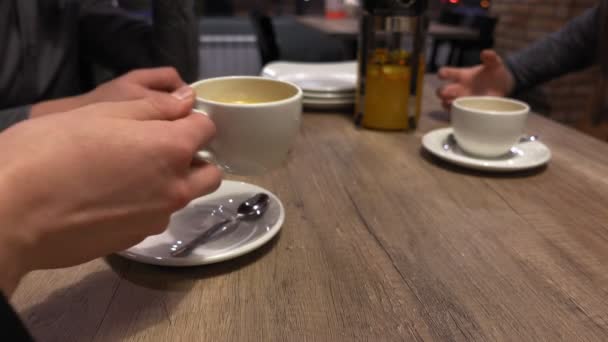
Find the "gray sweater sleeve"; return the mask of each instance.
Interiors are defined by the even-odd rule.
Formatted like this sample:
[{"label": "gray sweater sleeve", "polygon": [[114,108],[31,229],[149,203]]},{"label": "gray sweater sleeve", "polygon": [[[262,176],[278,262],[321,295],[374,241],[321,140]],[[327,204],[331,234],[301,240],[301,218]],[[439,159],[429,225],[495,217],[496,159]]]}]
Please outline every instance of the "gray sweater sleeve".
[{"label": "gray sweater sleeve", "polygon": [[198,28],[194,8],[194,0],[153,0],[153,16],[151,25],[142,20],[130,17],[124,10],[114,7],[111,0],[87,0],[83,2],[79,27],[84,53],[92,57],[95,61],[120,73],[138,68],[162,66],[174,66],[186,82],[194,82],[198,77]]},{"label": "gray sweater sleeve", "polygon": [[515,93],[525,90],[570,72],[580,70],[591,65],[596,61],[599,30],[599,6],[596,6],[570,21],[563,29],[549,35],[516,54],[509,56],[506,60],[507,67],[511,70],[515,80]]},{"label": "gray sweater sleeve", "polygon": [[4,109],[0,110],[0,132],[17,123],[21,121],[29,119],[30,106],[23,106],[19,107]]}]

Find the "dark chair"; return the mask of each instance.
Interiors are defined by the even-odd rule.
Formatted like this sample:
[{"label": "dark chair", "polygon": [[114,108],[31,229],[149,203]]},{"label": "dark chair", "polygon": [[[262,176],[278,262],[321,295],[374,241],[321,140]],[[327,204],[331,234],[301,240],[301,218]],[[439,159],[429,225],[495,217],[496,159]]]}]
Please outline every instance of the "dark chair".
[{"label": "dark chair", "polygon": [[437,51],[439,46],[445,44],[449,44],[450,49],[447,64],[455,66],[464,66],[467,53],[476,52],[475,63],[467,63],[471,64],[479,63],[478,54],[481,50],[494,47],[494,33],[498,18],[485,15],[467,15],[455,12],[446,8],[440,12],[439,22],[445,24],[460,26],[465,26],[479,30],[480,35],[477,40],[445,39],[440,39],[433,42],[432,52],[428,67],[430,72],[436,72],[438,68],[437,65]]},{"label": "dark chair", "polygon": [[252,11],[250,14],[250,18],[257,41],[262,67],[268,63],[279,59],[280,55],[280,51],[277,42],[276,35],[272,20],[270,17],[258,11]]},{"label": "dark chair", "polygon": [[233,16],[235,13],[235,7],[233,1],[223,0],[220,1],[216,0],[200,0],[194,1],[195,9],[195,13],[199,16],[208,16],[206,17],[215,16],[221,16],[219,17],[228,16]]},{"label": "dark chair", "polygon": [[461,14],[448,9],[442,9],[439,16],[438,21],[443,24],[454,25],[460,25],[465,20],[465,16]]},{"label": "dark chair", "polygon": [[271,18],[267,15],[259,12],[250,12],[250,19],[256,39],[262,66],[272,61],[281,60],[296,62],[325,62],[342,61],[351,59],[340,39],[328,36],[324,33],[297,22],[294,18],[288,16]]},{"label": "dark chair", "polygon": [[[452,10],[444,8],[440,12],[438,22],[442,24],[457,26],[461,25],[466,19],[464,15],[452,11]],[[437,63],[437,55],[439,46],[446,44],[450,44],[450,54],[452,54],[452,48],[450,40],[442,39],[434,39],[433,42],[431,55],[429,60],[429,64],[428,68],[430,72],[436,72],[438,68]]]},{"label": "dark chair", "polygon": [[[452,48],[448,60],[448,64],[452,65],[463,66],[465,65],[464,59],[466,52],[473,52],[478,55],[482,50],[492,48],[494,45],[494,33],[499,18],[486,16],[475,16],[472,21],[471,27],[479,30],[479,38],[476,40],[454,40],[451,42]],[[477,58],[475,62],[478,62]]]}]

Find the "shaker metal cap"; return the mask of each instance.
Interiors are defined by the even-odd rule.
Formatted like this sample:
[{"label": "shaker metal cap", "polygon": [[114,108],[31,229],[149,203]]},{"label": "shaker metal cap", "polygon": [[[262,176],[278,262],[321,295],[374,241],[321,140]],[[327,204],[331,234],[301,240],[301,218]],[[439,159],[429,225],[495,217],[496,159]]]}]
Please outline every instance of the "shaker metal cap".
[{"label": "shaker metal cap", "polygon": [[405,15],[414,16],[421,15],[428,8],[428,0],[363,0],[363,9],[373,15],[383,15],[387,16],[392,15]]}]

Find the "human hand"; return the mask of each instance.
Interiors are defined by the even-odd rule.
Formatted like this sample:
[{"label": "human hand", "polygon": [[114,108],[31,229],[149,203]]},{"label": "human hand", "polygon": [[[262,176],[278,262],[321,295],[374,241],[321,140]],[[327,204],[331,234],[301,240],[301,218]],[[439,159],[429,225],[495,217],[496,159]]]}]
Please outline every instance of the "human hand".
[{"label": "human hand", "polygon": [[186,85],[175,69],[171,67],[163,67],[161,68],[141,69],[132,71],[117,78],[100,85],[90,92],[77,96],[41,102],[32,106],[30,114],[31,117],[37,117],[48,114],[68,111],[88,105],[100,102],[113,102],[134,100],[149,97],[162,96],[168,92],[172,92]]},{"label": "human hand", "polygon": [[457,97],[476,95],[505,96],[512,92],[514,85],[514,80],[512,75],[504,63],[501,57],[497,55],[495,51],[491,50],[484,50],[481,54],[482,64],[473,67],[459,68],[444,67],[440,69],[438,75],[441,80],[448,81],[437,90],[437,95],[441,100],[444,108],[448,109]]},{"label": "human hand", "polygon": [[102,84],[90,92],[84,95],[87,104],[110,101],[112,102],[138,99],[146,97],[151,97],[168,92],[172,92],[186,85],[174,68],[170,67],[161,67],[163,68],[143,69],[135,70],[128,73],[115,79]]},{"label": "human hand", "polygon": [[182,99],[166,94],[135,101],[96,104],[73,111],[26,121],[12,127],[0,134],[0,153],[3,161],[0,165],[0,190],[4,194],[0,200],[0,269],[4,270],[0,278],[0,288],[9,294],[20,277],[31,270],[71,266],[130,247],[148,236],[162,232],[167,226],[171,213],[183,207],[192,199],[211,192],[219,186],[222,174],[214,165],[193,163],[194,153],[211,140],[215,129],[213,123],[203,115],[190,114],[195,95],[189,87],[176,92]]}]

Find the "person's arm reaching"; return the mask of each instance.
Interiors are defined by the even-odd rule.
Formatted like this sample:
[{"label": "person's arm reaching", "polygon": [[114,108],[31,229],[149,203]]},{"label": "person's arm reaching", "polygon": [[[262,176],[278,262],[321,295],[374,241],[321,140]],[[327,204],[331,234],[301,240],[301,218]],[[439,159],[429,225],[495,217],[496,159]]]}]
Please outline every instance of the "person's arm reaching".
[{"label": "person's arm reaching", "polygon": [[596,59],[597,46],[599,31],[599,8],[595,7],[569,22],[563,29],[544,38],[525,49],[503,60],[496,52],[489,50],[483,51],[481,55],[482,64],[476,66],[461,68],[446,67],[439,69],[438,77],[448,82],[437,90],[437,94],[442,101],[444,107],[448,109],[454,99],[461,96],[480,95],[508,96],[533,87],[539,84],[572,71],[578,70],[591,65]]},{"label": "person's arm reaching", "polygon": [[112,0],[87,0],[82,3],[80,19],[80,35],[84,50],[89,56],[97,62],[121,73],[138,68],[164,66],[172,66],[176,68],[183,79],[190,83],[196,80],[198,76],[198,31],[194,9],[193,0],[153,0],[153,24],[150,25],[142,20],[129,17],[125,11],[112,5]]},{"label": "person's arm reaching", "polygon": [[49,114],[68,111],[91,104],[102,102],[110,102],[123,101],[139,99],[149,96],[154,96],[162,92],[173,92],[186,84],[184,82],[173,68],[157,68],[149,69],[135,70],[113,80],[103,84],[91,91],[82,95],[40,102],[32,106],[28,116],[33,118],[44,115]]},{"label": "person's arm reaching", "polygon": [[0,110],[0,132],[12,125],[24,120],[54,113],[58,113],[73,110],[88,105],[100,102],[113,102],[140,99],[149,96],[155,96],[163,92],[173,92],[186,84],[173,68],[156,68],[154,69],[144,69],[132,71],[122,76],[101,85],[89,92],[81,95],[39,102],[30,106],[25,106]]},{"label": "person's arm reaching", "polygon": [[456,98],[463,96],[481,95],[496,96],[505,96],[511,93],[514,88],[514,81],[513,76],[504,63],[503,59],[494,50],[484,50],[481,54],[482,65],[464,68],[443,67],[439,71],[438,75],[441,80],[447,81],[447,83],[441,86],[437,91],[437,95],[441,99],[443,107],[447,109]]},{"label": "person's arm reaching", "polygon": [[80,108],[75,111],[57,114],[19,123],[0,134],[0,191],[3,195],[0,199],[0,291],[8,298],[25,274],[32,270],[71,266],[127,248],[143,240],[146,236],[160,233],[166,228],[171,214],[195,198],[211,192],[220,185],[221,172],[213,165],[194,162],[193,158],[198,149],[208,144],[215,132],[214,124],[205,116],[191,113],[195,93],[188,86],[170,94],[162,94],[135,101],[101,103]]},{"label": "person's arm reaching", "polygon": [[596,6],[567,23],[565,27],[559,31],[551,34],[519,52],[506,58],[505,63],[514,77],[515,83],[514,92],[525,90],[570,72],[577,71],[592,65],[596,61],[599,30],[599,6]]}]

